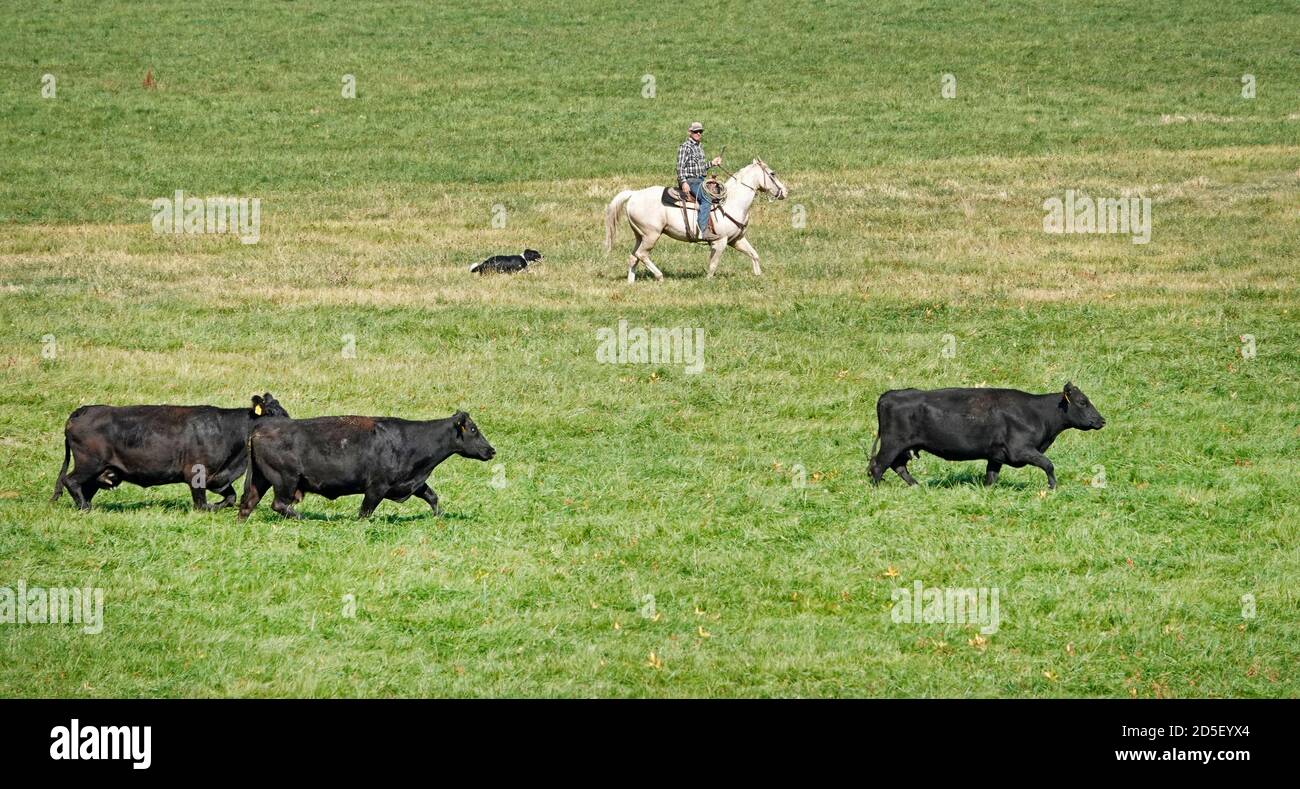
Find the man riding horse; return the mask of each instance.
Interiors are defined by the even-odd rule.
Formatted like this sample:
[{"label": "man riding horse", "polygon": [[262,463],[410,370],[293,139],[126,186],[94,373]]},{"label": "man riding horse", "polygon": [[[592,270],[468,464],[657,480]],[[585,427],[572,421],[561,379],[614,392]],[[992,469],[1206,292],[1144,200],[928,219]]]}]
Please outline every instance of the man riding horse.
[{"label": "man riding horse", "polygon": [[721,156],[714,157],[711,162],[707,162],[701,144],[704,127],[700,122],[690,123],[687,139],[679,146],[677,153],[677,176],[683,197],[689,194],[694,195],[699,204],[698,217],[698,238],[703,241],[713,241],[721,237],[708,225],[712,206],[712,198],[703,186],[709,165],[718,166],[723,162]]},{"label": "man riding horse", "polygon": [[[685,194],[694,194],[699,203],[697,230],[704,229],[704,236],[692,231],[686,202],[671,189],[661,185],[638,189],[623,189],[605,207],[605,252],[611,251],[620,214],[625,213],[635,241],[628,259],[628,283],[635,282],[635,269],[639,262],[658,280],[664,276],[649,256],[656,243],[664,236],[683,242],[706,241],[710,249],[708,276],[713,277],[722,252],[729,246],[750,257],[755,276],[762,273],[758,254],[746,236],[750,210],[758,193],[766,193],[778,200],[784,200],[788,194],[787,188],[774,171],[757,157],[731,174],[716,194],[709,193],[709,184],[717,182],[703,179],[709,168],[699,143],[703,130],[702,124],[691,124],[688,140],[678,150],[678,183]],[[709,220],[716,201],[716,217],[711,229]],[[721,167],[721,157],[715,157],[711,163]]]}]

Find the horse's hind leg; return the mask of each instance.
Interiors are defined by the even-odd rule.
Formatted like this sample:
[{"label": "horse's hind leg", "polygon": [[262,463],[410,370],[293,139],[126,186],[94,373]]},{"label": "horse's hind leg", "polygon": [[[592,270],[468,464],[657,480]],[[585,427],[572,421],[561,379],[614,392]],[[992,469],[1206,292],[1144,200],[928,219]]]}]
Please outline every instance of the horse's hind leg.
[{"label": "horse's hind leg", "polygon": [[628,284],[635,283],[635,270],[638,260],[638,251],[642,242],[643,236],[633,228],[634,237],[634,243],[628,259]]},{"label": "horse's hind leg", "polygon": [[655,265],[649,257],[649,253],[653,248],[659,237],[657,233],[652,236],[647,234],[639,244],[634,256],[644,263],[648,271],[658,280],[663,281],[663,274]]}]

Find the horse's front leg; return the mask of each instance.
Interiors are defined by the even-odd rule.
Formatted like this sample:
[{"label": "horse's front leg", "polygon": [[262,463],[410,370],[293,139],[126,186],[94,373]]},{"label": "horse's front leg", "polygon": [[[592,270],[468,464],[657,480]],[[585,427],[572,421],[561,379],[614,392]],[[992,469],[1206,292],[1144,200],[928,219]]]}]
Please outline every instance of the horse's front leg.
[{"label": "horse's front leg", "polygon": [[727,245],[726,239],[719,239],[711,243],[711,252],[708,264],[707,276],[713,279],[719,261]]},{"label": "horse's front leg", "polygon": [[755,276],[761,276],[762,272],[760,264],[760,259],[758,254],[754,248],[746,238],[741,237],[732,244],[739,251],[749,256],[752,262],[753,272]]}]

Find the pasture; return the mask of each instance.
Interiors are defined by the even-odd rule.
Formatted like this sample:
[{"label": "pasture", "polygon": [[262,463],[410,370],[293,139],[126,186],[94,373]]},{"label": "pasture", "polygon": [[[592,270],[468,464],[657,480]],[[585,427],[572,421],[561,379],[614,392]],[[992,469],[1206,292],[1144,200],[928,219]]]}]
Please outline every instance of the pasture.
[{"label": "pasture", "polygon": [[[1300,637],[1300,49],[1281,32],[1300,27],[1291,2],[1062,4],[724,3],[648,20],[636,8],[571,2],[216,5],[77,2],[11,12],[0,40],[0,586],[102,587],[104,631],[90,636],[74,625],[0,624],[0,696],[917,696],[1296,697]],[[491,464],[452,457],[433,474],[444,516],[411,499],[357,522],[358,499],[306,498],[294,523],[262,507],[243,525],[232,511],[192,513],[184,486],[101,491],[90,514],[48,501],[63,454],[63,421],[81,403],[205,403],[234,407],[269,389],[294,417],[352,413],[438,419],[465,408],[499,453]],[[1087,393],[1108,422],[1098,433],[1065,432],[1049,452],[1061,486],[1049,494],[1039,469],[1005,469],[996,488],[981,487],[984,465],[919,457],[911,490],[891,472],[875,490],[865,474],[878,395],[889,388],[987,385],[1056,392],[1069,379]],[[762,278],[732,249],[706,280],[706,249],[662,240],[653,256],[667,279],[625,282],[630,233],[621,221],[613,255],[601,253],[603,206],[618,190],[668,182],[686,123],[700,119],[710,156],[725,143],[729,169],[761,155],[792,190],[788,201],[757,201],[748,235],[764,260]],[[174,194],[260,198],[260,239],[153,233],[151,202]],[[1067,193],[1151,198],[1151,238],[1044,233],[1044,201]],[[913,585],[1000,589],[1001,627],[893,622],[892,593]],[[598,330],[631,327],[703,329],[703,367],[598,362]],[[520,276],[474,277],[469,264],[531,246],[547,259]],[[55,75],[57,95],[41,97],[44,73]]]}]

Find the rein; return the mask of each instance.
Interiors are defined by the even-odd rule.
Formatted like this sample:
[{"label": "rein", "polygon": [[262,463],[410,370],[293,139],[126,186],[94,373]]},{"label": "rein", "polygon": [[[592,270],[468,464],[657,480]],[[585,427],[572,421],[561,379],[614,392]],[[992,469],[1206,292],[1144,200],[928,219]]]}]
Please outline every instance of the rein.
[{"label": "rein", "polygon": [[[749,189],[757,195],[760,189],[750,186],[739,179],[734,173],[719,165],[714,166],[720,170],[739,185],[743,186]],[[719,212],[734,224],[739,227],[742,235],[745,231],[748,225],[748,221],[742,223],[727,213],[721,202],[716,205]],[[766,167],[763,167],[763,181],[760,186],[768,186],[768,173]]]},{"label": "rein", "polygon": [[[752,187],[741,181],[733,172],[729,171],[724,167],[716,164],[715,168],[720,170],[730,178],[736,180],[739,185],[744,186],[757,194],[761,189]],[[768,171],[764,166],[763,171],[763,183],[759,186],[768,186]]]}]

